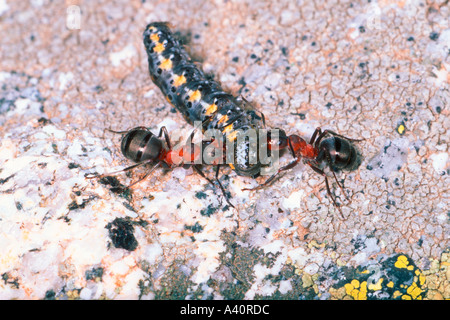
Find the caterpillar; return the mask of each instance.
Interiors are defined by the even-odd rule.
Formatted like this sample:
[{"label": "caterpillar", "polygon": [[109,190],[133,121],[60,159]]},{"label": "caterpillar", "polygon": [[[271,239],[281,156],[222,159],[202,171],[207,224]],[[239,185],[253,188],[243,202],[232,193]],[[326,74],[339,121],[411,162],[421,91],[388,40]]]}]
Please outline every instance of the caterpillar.
[{"label": "caterpillar", "polygon": [[[236,143],[237,131],[245,133],[252,129],[257,131],[264,126],[264,116],[256,111],[244,100],[240,100],[223,90],[218,82],[206,76],[202,70],[196,66],[184,48],[175,37],[166,22],[155,22],[148,24],[143,34],[146,51],[148,56],[149,72],[152,80],[160,89],[169,103],[175,107],[184,117],[188,123],[193,124],[197,121],[201,121],[203,132],[210,129],[218,129],[228,141],[234,142],[234,162],[229,164],[239,176],[249,176],[254,178],[260,175],[262,165],[258,158],[258,148],[251,145],[251,141],[247,140]],[[258,159],[250,162],[249,159]]]}]

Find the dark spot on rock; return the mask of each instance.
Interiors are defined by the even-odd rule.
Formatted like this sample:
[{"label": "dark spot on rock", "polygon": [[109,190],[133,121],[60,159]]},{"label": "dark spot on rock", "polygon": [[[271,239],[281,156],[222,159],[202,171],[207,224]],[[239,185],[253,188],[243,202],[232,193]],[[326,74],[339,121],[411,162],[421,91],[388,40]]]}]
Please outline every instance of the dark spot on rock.
[{"label": "dark spot on rock", "polygon": [[435,41],[439,38],[440,34],[437,32],[431,32],[429,36],[430,39],[434,41]]},{"label": "dark spot on rock", "polygon": [[119,248],[125,249],[129,251],[133,251],[138,247],[138,243],[134,235],[134,227],[129,219],[120,218],[116,218],[113,222],[107,224],[106,228],[107,228],[109,232],[109,236],[111,239],[114,247]]}]

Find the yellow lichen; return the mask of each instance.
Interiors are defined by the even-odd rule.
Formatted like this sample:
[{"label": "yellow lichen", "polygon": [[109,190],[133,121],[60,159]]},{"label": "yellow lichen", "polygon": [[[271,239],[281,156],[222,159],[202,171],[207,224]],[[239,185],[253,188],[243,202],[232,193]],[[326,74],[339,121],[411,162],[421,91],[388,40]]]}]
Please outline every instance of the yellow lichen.
[{"label": "yellow lichen", "polygon": [[366,300],[367,298],[367,283],[368,282],[364,281],[360,283],[357,279],[353,279],[351,282],[344,285],[346,293],[354,299],[357,300]]},{"label": "yellow lichen", "polygon": [[419,288],[415,282],[413,282],[407,289],[407,293],[413,298],[411,299],[416,299],[420,296],[423,291],[420,287]]},{"label": "yellow lichen", "polygon": [[403,268],[407,268],[408,264],[409,264],[407,256],[401,255],[399,256],[398,256],[397,260],[394,265],[395,265],[395,267],[400,269]]},{"label": "yellow lichen", "polygon": [[381,278],[376,282],[378,283],[373,284],[369,284],[368,289],[369,287],[369,290],[373,291],[377,291],[382,289],[382,283],[384,279],[382,278]]}]

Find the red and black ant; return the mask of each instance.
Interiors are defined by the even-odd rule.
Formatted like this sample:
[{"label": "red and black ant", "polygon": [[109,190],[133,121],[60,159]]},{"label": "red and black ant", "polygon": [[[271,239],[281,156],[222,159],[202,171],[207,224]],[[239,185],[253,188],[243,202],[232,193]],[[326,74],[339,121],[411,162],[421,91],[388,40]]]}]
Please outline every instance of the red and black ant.
[{"label": "red and black ant", "polygon": [[[203,173],[198,163],[199,157],[203,157],[203,149],[213,141],[202,141],[201,149],[196,145],[191,142],[196,131],[195,129],[187,140],[185,146],[177,149],[173,149],[166,127],[162,126],[158,135],[153,134],[147,127],[140,126],[126,131],[115,131],[108,129],[107,130],[114,133],[123,135],[121,142],[121,151],[124,156],[136,163],[121,170],[109,173],[87,177],[88,179],[99,178],[124,172],[149,164],[155,164],[139,179],[131,184],[126,188],[129,188],[144,180],[156,169],[162,165],[167,169],[171,169],[182,166],[184,167],[191,166],[195,170],[212,185],[214,186],[214,182]],[[218,184],[228,204],[234,208],[234,207],[228,199],[226,192],[218,177],[219,174],[220,164],[216,164],[216,171],[215,180]],[[162,137],[164,134],[164,141]]]},{"label": "red and black ant", "polygon": [[271,141],[269,131],[268,142],[268,150],[281,150],[288,147],[294,158],[291,162],[281,168],[263,183],[254,188],[246,188],[241,190],[257,190],[269,184],[282,172],[293,168],[302,160],[316,172],[324,177],[328,195],[329,195],[333,203],[338,209],[343,219],[345,219],[341,209],[332,195],[327,176],[322,167],[329,166],[337,184],[348,201],[350,201],[345,194],[344,190],[337,178],[335,172],[342,170],[353,170],[360,165],[360,161],[357,151],[350,141],[361,141],[364,139],[351,139],[338,134],[330,130],[324,130],[323,132],[319,126],[314,132],[309,143],[302,138],[295,134],[287,136],[285,132],[280,129],[279,139]]}]

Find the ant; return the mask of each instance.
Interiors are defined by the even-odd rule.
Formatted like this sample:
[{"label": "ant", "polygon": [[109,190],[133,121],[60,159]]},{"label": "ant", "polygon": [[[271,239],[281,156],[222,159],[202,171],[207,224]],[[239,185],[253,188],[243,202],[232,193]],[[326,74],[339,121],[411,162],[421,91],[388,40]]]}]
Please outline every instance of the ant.
[{"label": "ant", "polygon": [[278,140],[272,139],[268,135],[268,149],[273,150],[281,150],[288,147],[294,158],[291,162],[281,168],[263,183],[254,188],[244,188],[243,191],[248,190],[257,190],[269,184],[282,172],[293,168],[299,163],[301,159],[317,173],[324,177],[328,195],[330,196],[335,207],[337,207],[343,219],[345,220],[341,209],[332,195],[327,176],[322,168],[327,165],[330,169],[337,184],[348,201],[350,201],[346,195],[342,186],[337,179],[335,172],[342,170],[346,170],[350,171],[355,169],[359,166],[360,162],[357,152],[351,141],[362,141],[365,139],[351,139],[338,134],[330,130],[323,130],[319,126],[314,132],[309,143],[299,136],[294,134],[289,136],[281,129]]},{"label": "ant", "polygon": [[[129,171],[138,167],[150,164],[154,164],[144,175],[143,177],[129,185],[127,189],[146,179],[155,169],[162,165],[167,169],[171,169],[182,166],[187,169],[190,165],[195,170],[212,185],[215,183],[202,172],[200,165],[196,164],[203,153],[201,149],[192,143],[192,140],[196,130],[193,131],[187,141],[185,146],[179,149],[173,150],[167,128],[162,126],[157,137],[147,127],[139,126],[126,131],[115,131],[106,129],[112,133],[124,135],[121,141],[121,152],[127,158],[135,162],[135,164],[118,171],[90,177],[86,179],[101,178],[107,176]],[[228,199],[224,188],[218,178],[220,165],[219,163],[216,168],[215,180],[218,184],[229,206],[235,208]],[[213,141],[202,141],[202,149]]]}]

